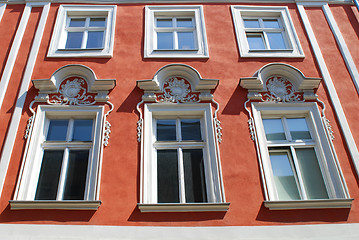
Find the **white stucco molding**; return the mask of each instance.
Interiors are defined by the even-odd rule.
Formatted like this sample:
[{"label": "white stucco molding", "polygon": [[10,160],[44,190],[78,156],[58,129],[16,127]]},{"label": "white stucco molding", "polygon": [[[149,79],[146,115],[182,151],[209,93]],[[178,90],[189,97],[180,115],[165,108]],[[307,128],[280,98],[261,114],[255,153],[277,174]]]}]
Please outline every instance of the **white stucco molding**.
[{"label": "white stucco molding", "polygon": [[210,94],[210,91],[215,89],[219,83],[219,79],[203,79],[197,70],[192,67],[188,65],[182,64],[170,64],[163,67],[156,72],[154,76],[151,80],[137,80],[137,86],[141,89],[145,91],[145,93],[143,96],[143,100],[151,101],[155,101],[154,97],[148,98],[154,95],[155,92],[159,92],[163,90],[163,85],[171,76],[180,77],[184,78],[190,82],[191,91],[201,92],[199,96],[200,100],[212,100],[213,98],[212,94]]},{"label": "white stucco molding", "polygon": [[334,109],[337,118],[343,134],[353,163],[356,170],[357,176],[359,176],[359,152],[355,140],[353,136],[339,98],[328,68],[326,64],[317,40],[313,30],[310,22],[306,13],[305,7],[312,7],[316,5],[304,3],[298,3],[297,6],[299,12],[311,45],[316,59],[320,70],[322,74],[324,82]]},{"label": "white stucco molding", "polygon": [[290,65],[283,63],[271,63],[264,66],[260,69],[251,77],[240,78],[240,86],[248,90],[249,91],[248,98],[252,99],[256,98],[260,99],[260,95],[259,92],[263,92],[267,91],[266,87],[265,82],[269,77],[274,76],[280,76],[289,79],[295,90],[298,91],[304,92],[304,99],[309,100],[309,99],[314,100],[318,97],[314,94],[314,90],[318,88],[322,78],[305,77],[303,73],[298,69]]}]

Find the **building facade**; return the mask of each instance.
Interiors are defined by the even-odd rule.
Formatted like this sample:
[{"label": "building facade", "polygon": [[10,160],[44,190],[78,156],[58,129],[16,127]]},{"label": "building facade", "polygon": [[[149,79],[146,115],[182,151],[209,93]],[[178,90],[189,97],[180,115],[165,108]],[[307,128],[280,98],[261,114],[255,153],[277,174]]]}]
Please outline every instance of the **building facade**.
[{"label": "building facade", "polygon": [[359,117],[358,96],[359,90],[359,13],[354,2],[345,0],[311,1],[292,0],[224,1],[126,1],[27,1],[0,1],[0,63],[0,119],[1,154],[0,159],[0,228],[4,239],[289,239],[357,239],[359,235],[359,154],[358,149],[359,129],[356,122]]}]

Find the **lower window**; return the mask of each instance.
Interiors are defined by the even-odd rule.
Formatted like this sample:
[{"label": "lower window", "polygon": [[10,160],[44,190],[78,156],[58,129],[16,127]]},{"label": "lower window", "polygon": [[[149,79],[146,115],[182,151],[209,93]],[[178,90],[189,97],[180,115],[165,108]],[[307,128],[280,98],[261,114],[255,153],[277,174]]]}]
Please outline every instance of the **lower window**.
[{"label": "lower window", "polygon": [[143,190],[139,207],[141,211],[226,211],[229,204],[224,202],[222,183],[219,171],[218,154],[215,141],[213,121],[210,104],[183,104],[174,106],[170,104],[145,104],[144,119],[143,167],[142,184]]},{"label": "lower window", "polygon": [[14,200],[10,203],[16,208],[21,205],[24,208],[57,208],[60,204],[62,208],[81,209],[96,208],[99,204],[97,197],[98,174],[102,136],[101,136],[103,121],[103,106],[77,107],[39,106],[34,123],[31,138],[23,164],[23,170],[21,174]]},{"label": "lower window", "polygon": [[261,165],[264,176],[265,187],[267,199],[265,205],[271,209],[311,208],[332,207],[350,207],[351,202],[339,165],[322,121],[317,105],[313,103],[284,104],[279,106],[271,103],[253,103],[253,114],[255,122],[258,139]]}]

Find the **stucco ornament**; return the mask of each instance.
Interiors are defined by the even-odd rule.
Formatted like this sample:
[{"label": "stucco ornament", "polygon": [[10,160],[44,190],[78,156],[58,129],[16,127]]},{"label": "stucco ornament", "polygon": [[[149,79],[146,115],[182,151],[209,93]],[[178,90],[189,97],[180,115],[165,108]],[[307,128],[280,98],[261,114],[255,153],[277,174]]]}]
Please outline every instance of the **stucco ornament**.
[{"label": "stucco ornament", "polygon": [[191,93],[191,89],[190,88],[191,86],[189,82],[183,78],[177,77],[173,77],[166,80],[163,85],[163,94],[158,95],[158,100],[162,102],[172,102],[176,103],[183,102],[198,102],[198,95]]},{"label": "stucco ornament", "polygon": [[290,81],[282,77],[281,77],[274,76],[269,78],[266,82],[266,87],[268,91],[268,92],[264,93],[263,96],[263,101],[268,101],[285,102],[298,101],[302,101],[301,96],[300,94],[296,93],[292,84]]},{"label": "stucco ornament", "polygon": [[61,84],[59,89],[58,94],[53,94],[50,98],[49,104],[58,104],[79,105],[91,105],[95,103],[94,99],[94,95],[87,92],[87,84],[85,80],[80,78],[69,78],[64,81]]}]

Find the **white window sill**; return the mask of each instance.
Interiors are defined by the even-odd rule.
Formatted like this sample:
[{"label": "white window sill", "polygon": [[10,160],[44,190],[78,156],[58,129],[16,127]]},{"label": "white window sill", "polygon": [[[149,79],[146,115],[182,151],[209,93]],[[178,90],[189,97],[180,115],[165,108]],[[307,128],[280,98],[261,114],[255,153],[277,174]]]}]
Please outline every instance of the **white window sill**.
[{"label": "white window sill", "polygon": [[349,198],[351,199],[331,199],[309,200],[305,200],[283,201],[264,201],[264,206],[270,209],[271,210],[279,210],[300,209],[310,209],[331,208],[351,208],[352,202],[355,199]]},{"label": "white window sill", "polygon": [[110,52],[105,52],[104,53],[102,49],[57,49],[56,51],[52,53],[48,53],[47,57],[52,58],[76,58],[74,57],[81,58],[85,58],[83,57],[90,58],[112,58],[112,53]]},{"label": "white window sill", "polygon": [[281,57],[286,58],[302,58],[306,57],[302,54],[294,53],[291,52],[291,50],[250,50],[247,52],[241,52],[241,57],[255,58],[259,57],[264,58],[277,58]]},{"label": "white window sill", "polygon": [[227,211],[229,207],[230,203],[192,203],[182,204],[178,203],[170,204],[166,203],[160,204],[144,204],[138,203],[137,205],[141,212],[195,212],[216,211]]},{"label": "white window sill", "polygon": [[93,201],[79,200],[62,200],[64,201],[48,200],[25,201],[17,200],[11,200],[9,201],[11,209],[11,210],[32,209],[53,209],[74,210],[97,210],[100,205],[101,205],[101,201],[97,200]]},{"label": "white window sill", "polygon": [[209,55],[207,54],[197,53],[197,50],[153,50],[153,52],[144,56],[144,58],[209,58]]}]

